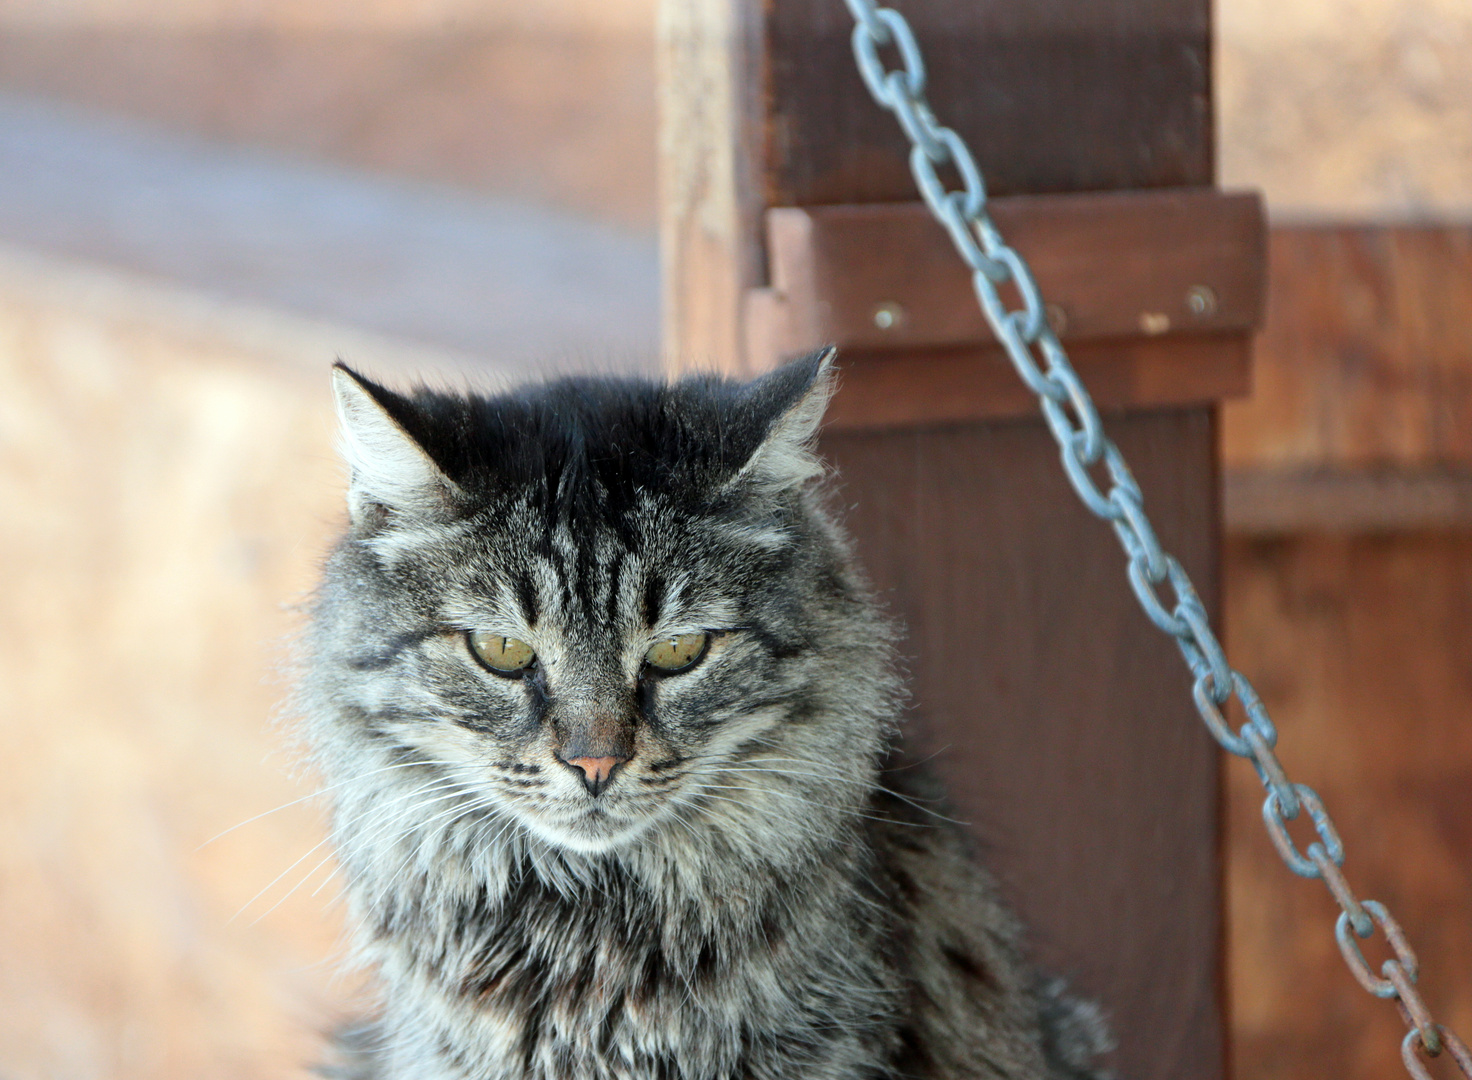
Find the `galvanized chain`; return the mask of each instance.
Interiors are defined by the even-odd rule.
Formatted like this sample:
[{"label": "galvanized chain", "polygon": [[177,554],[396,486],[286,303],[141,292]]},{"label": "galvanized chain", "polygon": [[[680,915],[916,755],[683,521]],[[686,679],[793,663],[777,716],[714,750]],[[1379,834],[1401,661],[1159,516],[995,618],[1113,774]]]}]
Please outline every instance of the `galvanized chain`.
[{"label": "galvanized chain", "polygon": [[[1357,899],[1341,871],[1346,856],[1339,835],[1315,791],[1289,780],[1274,751],[1278,733],[1250,682],[1229,664],[1186,570],[1159,543],[1144,508],[1143,495],[1117,446],[1104,432],[1098,412],[1046,318],[1043,299],[1024,258],[1004,240],[989,216],[983,177],[966,143],[955,131],[940,124],[927,102],[925,62],[907,20],[898,12],[869,0],[844,0],[855,20],[852,44],[860,73],[875,101],[895,115],[912,144],[908,162],[920,193],[972,272],[974,290],[986,318],[1021,379],[1037,395],[1047,425],[1059,446],[1063,468],[1077,495],[1091,512],[1112,525],[1127,557],[1127,578],[1146,616],[1176,642],[1194,678],[1193,699],[1203,722],[1224,750],[1252,761],[1267,792],[1263,812],[1268,834],[1290,870],[1304,877],[1322,879],[1341,909],[1334,931],[1345,960],[1357,980],[1376,997],[1395,999],[1409,1030],[1401,1046],[1404,1064],[1415,1080],[1431,1080],[1418,1053],[1434,1058],[1447,1048],[1464,1075],[1472,1080],[1472,1056],[1455,1034],[1434,1020],[1416,989],[1418,962],[1395,920],[1380,902]],[[1394,955],[1374,974],[1356,939],[1369,939],[1379,927]],[[1305,811],[1319,838],[1300,853],[1286,826]],[[1246,722],[1234,732],[1222,710],[1234,695],[1245,711]],[[1009,309],[998,288],[1011,283],[1021,304]],[[938,170],[950,166],[962,186],[948,189]],[[900,65],[886,69],[880,50],[892,46]],[[1168,584],[1169,600],[1159,591]]]}]

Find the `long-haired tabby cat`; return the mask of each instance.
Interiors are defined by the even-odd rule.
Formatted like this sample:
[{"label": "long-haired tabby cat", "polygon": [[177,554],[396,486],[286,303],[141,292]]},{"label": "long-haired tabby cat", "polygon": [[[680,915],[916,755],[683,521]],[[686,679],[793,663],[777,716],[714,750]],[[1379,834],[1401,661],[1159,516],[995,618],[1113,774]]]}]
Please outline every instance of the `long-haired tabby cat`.
[{"label": "long-haired tabby cat", "polygon": [[831,353],[818,354],[745,384],[702,375],[673,382],[567,378],[496,397],[388,390],[340,366],[333,372],[350,483],[350,526],[329,557],[310,632],[301,696],[316,763],[335,794],[334,833],[362,957],[378,971],[380,1012],[342,1040],[336,1075],[384,1080],[1054,1080],[1089,1076],[1106,1039],[1095,1011],[1064,996],[1022,957],[1017,927],[957,832],[924,808],[919,769],[886,770],[903,696],[891,656],[895,632],[879,612],[825,503],[813,441],[832,387]]}]

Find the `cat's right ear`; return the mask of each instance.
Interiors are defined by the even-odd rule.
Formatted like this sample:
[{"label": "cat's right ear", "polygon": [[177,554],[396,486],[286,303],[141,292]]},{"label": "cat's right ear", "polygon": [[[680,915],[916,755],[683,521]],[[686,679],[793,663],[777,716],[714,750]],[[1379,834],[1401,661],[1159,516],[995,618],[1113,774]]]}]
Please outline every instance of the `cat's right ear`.
[{"label": "cat's right ear", "polygon": [[452,501],[461,491],[389,411],[389,403],[402,404],[395,396],[338,362],[332,373],[339,427],[339,449],[350,469],[349,508],[354,526],[373,519],[381,508],[409,518],[436,519],[444,517]]}]

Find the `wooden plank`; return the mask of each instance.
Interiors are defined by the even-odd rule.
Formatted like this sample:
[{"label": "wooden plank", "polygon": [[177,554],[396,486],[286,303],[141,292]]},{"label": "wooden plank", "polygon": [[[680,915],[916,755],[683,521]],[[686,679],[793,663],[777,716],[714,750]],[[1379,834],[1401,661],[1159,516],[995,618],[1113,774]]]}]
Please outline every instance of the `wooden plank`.
[{"label": "wooden plank", "polygon": [[[1039,956],[1103,1002],[1121,1042],[1113,1067],[1138,1080],[1218,1080],[1222,1074],[1218,802],[1218,761],[1190,708],[1186,676],[1170,645],[1137,610],[1111,533],[1077,506],[1058,465],[1056,448],[1036,421],[944,419],[945,380],[936,378],[926,407],[896,419],[904,428],[828,431],[822,444],[841,472],[861,555],[908,628],[914,690],[932,747],[957,747],[940,766],[1030,923]],[[933,103],[976,149],[994,194],[1205,185],[1212,181],[1207,0],[1114,0],[1103,6],[1069,1],[934,0],[901,4],[926,50]],[[766,279],[762,220],[728,192],[759,193],[755,206],[896,202],[915,198],[894,120],[871,103],[852,69],[847,12],[833,0],[749,1],[760,32],[721,11],[724,44],[708,53],[709,67],[733,85],[759,86],[756,114],[721,107],[711,128],[665,142],[675,201],[665,214],[667,298],[689,308],[666,316],[674,364],[715,361],[726,371],[751,370],[745,343],[735,343],[742,304],[778,306]],[[1153,514],[1214,603],[1217,541],[1212,409],[1196,406],[1118,416],[1111,429],[1136,464]],[[835,417],[863,384],[861,375],[839,390]],[[690,296],[696,279],[718,281],[718,297]],[[687,95],[704,85],[693,79],[661,93]],[[728,260],[723,270],[698,266],[704,259]],[[918,379],[893,395],[919,394]]]},{"label": "wooden plank", "polygon": [[[840,355],[840,389],[830,408],[827,425],[838,430],[936,424],[1037,415],[1038,403],[998,348],[921,349],[902,353],[849,351]],[[1221,334],[1155,340],[1139,338],[1077,344],[1071,351],[1072,362],[1101,410],[1208,404],[1249,392],[1251,376],[1250,344],[1242,335]]]},{"label": "wooden plank", "polygon": [[[974,0],[959,2],[909,0],[895,5],[910,21],[925,52],[931,99],[941,119],[970,142],[994,195],[1211,184],[1213,177],[1210,25],[1208,0],[1113,0],[1109,3],[1081,3],[1076,0]],[[905,158],[907,147],[892,117],[875,107],[854,70],[850,49],[851,22],[844,6],[834,0],[786,0],[769,5],[769,120],[765,144],[768,205],[899,201],[915,197]]]},{"label": "wooden plank", "polygon": [[[661,0],[657,54],[666,367],[750,372],[740,330],[745,290],[766,285],[762,211],[766,206],[901,201],[915,198],[901,136],[892,118],[871,102],[852,65],[849,15],[835,0],[792,0],[764,5],[748,0]],[[993,194],[1206,185],[1213,181],[1208,0],[1118,0],[1108,5],[1080,5],[1070,0],[968,3],[901,4],[925,47],[933,101],[948,122],[974,145]]]},{"label": "wooden plank", "polygon": [[[1345,843],[1349,880],[1358,895],[1382,901],[1401,923],[1421,960],[1420,988],[1435,1015],[1465,1037],[1472,1028],[1472,841],[1472,695],[1468,643],[1472,641],[1472,537],[1465,530],[1380,536],[1305,536],[1233,541],[1226,546],[1227,650],[1254,681],[1284,734],[1279,750],[1292,777],[1318,790]],[[1288,875],[1262,826],[1262,788],[1251,768],[1234,761],[1228,771],[1230,965],[1233,984],[1234,1074],[1244,1080],[1382,1080],[1404,1074],[1398,1051],[1405,1028],[1391,1003],[1370,999],[1345,969],[1331,931],[1338,907],[1319,883]],[[1449,1061],[1428,1066],[1435,1077],[1457,1076]],[[1389,953],[1368,954],[1378,965]]]},{"label": "wooden plank", "polygon": [[[1027,260],[1049,305],[1055,331],[1066,341],[1255,329],[1262,316],[1265,261],[1264,223],[1260,201],[1254,194],[1222,194],[1207,188],[1013,197],[993,200],[989,209],[999,229]],[[779,353],[795,354],[824,342],[866,349],[902,349],[993,342],[993,336],[976,302],[969,271],[924,203],[907,203],[775,208],[766,212],[770,284],[790,309],[783,322],[789,340],[778,342]],[[754,367],[778,363],[782,356],[752,356]]]},{"label": "wooden plank", "polygon": [[1256,391],[1253,398],[1225,410],[1225,507],[1228,525],[1235,532],[1267,535],[1309,530],[1383,532],[1401,529],[1464,528],[1472,523],[1472,322],[1472,226],[1280,226],[1270,230],[1269,320],[1259,341]]},{"label": "wooden plank", "polygon": [[1258,344],[1257,391],[1251,400],[1227,407],[1224,422],[1224,458],[1229,468],[1286,471],[1405,470],[1412,474],[1472,471],[1472,224],[1439,226],[1276,226],[1270,233],[1268,322]]},{"label": "wooden plank", "polygon": [[[1114,1071],[1133,1080],[1200,1080],[1221,1075],[1218,861],[1218,753],[1193,712],[1186,674],[1172,643],[1147,622],[1130,593],[1114,534],[1077,504],[1058,465],[1056,448],[1038,421],[885,432],[825,432],[821,449],[838,468],[861,561],[910,633],[901,648],[914,677],[917,707],[907,739],[941,772],[961,819],[968,822],[1028,924],[1040,959],[1103,1003],[1121,1040]],[[1112,416],[1111,432],[1135,467],[1162,541],[1183,561],[1213,611],[1217,604],[1217,511],[1210,476],[1216,435],[1210,409]]]},{"label": "wooden plank", "polygon": [[1472,529],[1472,472],[1415,472],[1404,470],[1355,471],[1242,469],[1226,472],[1223,483],[1223,507],[1227,530],[1236,535],[1285,535],[1305,532],[1380,533],[1438,529]]},{"label": "wooden plank", "polygon": [[760,6],[748,0],[660,0],[656,45],[664,366],[672,372],[696,367],[745,374],[742,326],[745,291],[764,282],[765,272],[759,234],[765,201],[761,130],[765,122],[763,93],[764,27]]}]

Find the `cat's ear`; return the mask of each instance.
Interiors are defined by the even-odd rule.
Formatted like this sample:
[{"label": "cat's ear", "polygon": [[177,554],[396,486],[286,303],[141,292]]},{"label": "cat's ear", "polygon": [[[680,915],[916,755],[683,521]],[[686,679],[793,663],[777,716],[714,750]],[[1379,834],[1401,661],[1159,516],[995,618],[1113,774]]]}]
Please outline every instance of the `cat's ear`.
[{"label": "cat's ear", "polygon": [[408,517],[436,519],[445,516],[451,500],[462,492],[390,412],[391,405],[403,405],[403,400],[359,375],[340,362],[334,365],[332,375],[339,426],[339,448],[350,469],[349,508],[353,524],[360,524],[380,507]]},{"label": "cat's ear", "polygon": [[756,421],[764,425],[765,433],[757,447],[738,473],[738,479],[753,482],[771,491],[799,486],[823,472],[823,466],[815,451],[816,437],[829,401],[836,387],[836,376],[833,364],[837,349],[830,346],[801,359],[795,360],[754,381],[746,390]]}]

